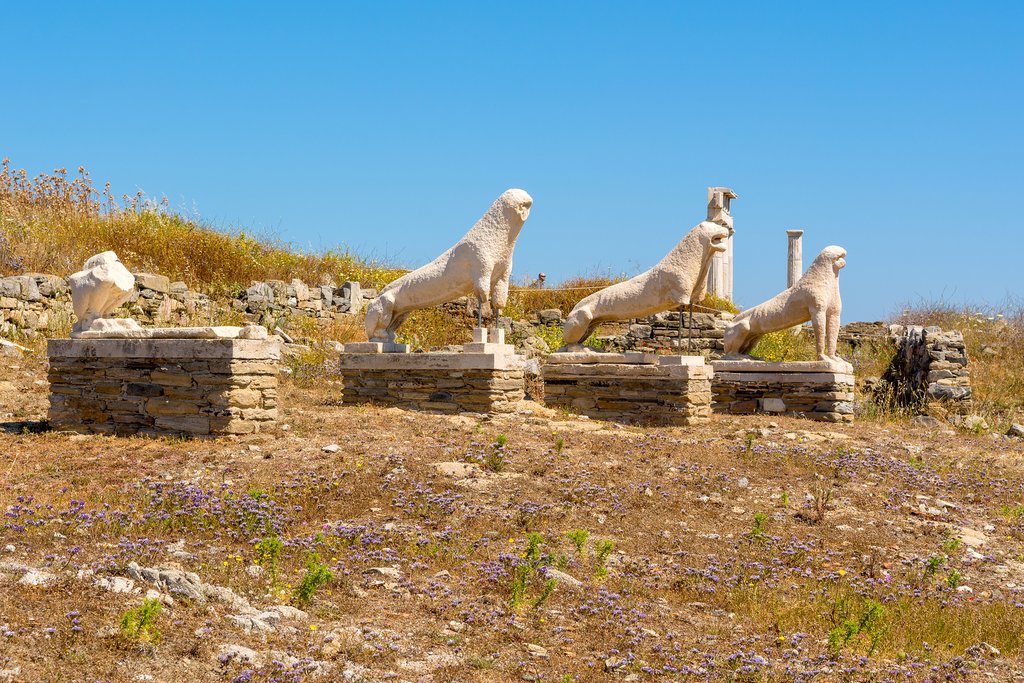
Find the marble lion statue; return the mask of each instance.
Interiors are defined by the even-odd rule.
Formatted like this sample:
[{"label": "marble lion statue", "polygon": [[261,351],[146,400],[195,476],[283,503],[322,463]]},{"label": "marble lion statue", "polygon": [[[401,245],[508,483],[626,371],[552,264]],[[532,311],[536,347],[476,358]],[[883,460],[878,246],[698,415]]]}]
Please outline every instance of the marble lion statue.
[{"label": "marble lion statue", "polygon": [[603,322],[632,319],[699,302],[706,293],[708,267],[713,253],[725,251],[731,230],[714,222],[705,221],[696,226],[660,261],[652,268],[626,281],[615,284],[592,294],[580,301],[566,318],[563,333],[567,347],[577,347]]},{"label": "marble lion statue", "polygon": [[108,319],[112,312],[127,301],[134,292],[135,277],[120,261],[114,251],[107,251],[93,256],[86,261],[82,271],[73,274],[68,278],[71,291],[73,310],[77,319],[72,331],[72,336],[84,331],[137,330],[142,328],[132,319]]},{"label": "marble lion statue", "polygon": [[762,336],[768,333],[788,329],[811,320],[815,337],[817,357],[824,361],[845,363],[836,352],[842,306],[839,287],[839,273],[846,263],[847,251],[840,246],[828,246],[818,255],[804,274],[793,286],[770,299],[737,315],[726,329],[724,342],[726,355],[748,354]]},{"label": "marble lion statue", "polygon": [[528,193],[520,189],[509,189],[502,194],[461,240],[430,263],[399,278],[386,286],[366,309],[365,330],[369,340],[393,342],[396,330],[411,312],[444,303],[464,296],[473,295],[479,300],[478,325],[482,325],[483,304],[489,303],[497,318],[506,304],[515,242],[530,213],[533,201]]}]

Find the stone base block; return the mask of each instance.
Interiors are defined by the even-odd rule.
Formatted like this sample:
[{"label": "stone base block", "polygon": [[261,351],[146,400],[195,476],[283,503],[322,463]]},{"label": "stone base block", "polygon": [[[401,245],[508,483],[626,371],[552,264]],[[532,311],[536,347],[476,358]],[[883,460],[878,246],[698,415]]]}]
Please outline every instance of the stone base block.
[{"label": "stone base block", "polygon": [[619,422],[664,425],[693,425],[707,422],[711,412],[711,368],[705,365],[701,357],[658,356],[658,363],[557,362],[543,364],[542,369],[545,403],[549,405],[562,406],[593,418]]},{"label": "stone base block", "polygon": [[343,382],[343,404],[367,403],[433,412],[450,413],[468,412],[487,413],[513,412],[516,404],[524,399],[524,357],[512,354],[463,353],[355,354],[342,353],[339,364]]},{"label": "stone base block", "polygon": [[854,374],[830,371],[826,368],[817,369],[808,364],[802,367],[792,367],[800,364],[774,363],[745,361],[741,364],[735,361],[714,361],[715,374],[712,383],[713,411],[726,414],[752,414],[757,413],[780,414],[830,422],[852,422],[854,418]]},{"label": "stone base block", "polygon": [[50,396],[49,421],[54,429],[86,433],[202,436],[253,433],[275,422],[277,415],[277,383],[280,342],[272,339],[121,339],[58,339],[48,342]]}]

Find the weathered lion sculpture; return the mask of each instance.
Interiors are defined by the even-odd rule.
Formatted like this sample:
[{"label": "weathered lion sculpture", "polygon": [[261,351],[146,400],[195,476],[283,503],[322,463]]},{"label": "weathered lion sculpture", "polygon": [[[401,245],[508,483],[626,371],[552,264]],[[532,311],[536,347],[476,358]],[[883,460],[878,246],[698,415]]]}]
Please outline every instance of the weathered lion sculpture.
[{"label": "weathered lion sculpture", "polygon": [[577,304],[566,318],[563,334],[566,345],[578,345],[590,335],[598,325],[604,322],[637,318],[698,302],[703,299],[706,292],[708,267],[713,254],[726,249],[726,240],[731,234],[730,229],[716,223],[705,221],[696,226],[654,267],[626,281],[612,285],[586,297]]},{"label": "weathered lion sculpture", "polygon": [[839,288],[839,271],[845,266],[846,250],[838,246],[828,246],[820,253],[796,284],[767,301],[737,315],[725,330],[725,354],[747,354],[762,336],[768,333],[788,329],[811,320],[815,338],[817,355],[820,360],[845,363],[836,352],[842,306]]},{"label": "weathered lion sculpture", "polygon": [[478,324],[482,323],[482,306],[489,302],[497,317],[506,304],[515,242],[529,215],[533,199],[522,189],[509,189],[503,193],[460,241],[430,263],[403,276],[384,287],[379,296],[368,305],[365,320],[365,330],[369,341],[394,341],[396,330],[411,312],[450,301],[462,296],[473,295],[479,300]]},{"label": "weathered lion sculpture", "polygon": [[136,330],[142,329],[133,319],[109,319],[112,312],[127,301],[134,291],[135,277],[119,260],[114,251],[107,251],[93,256],[86,261],[82,270],[73,274],[69,278],[73,308],[77,321],[72,329],[72,336],[87,331]]}]

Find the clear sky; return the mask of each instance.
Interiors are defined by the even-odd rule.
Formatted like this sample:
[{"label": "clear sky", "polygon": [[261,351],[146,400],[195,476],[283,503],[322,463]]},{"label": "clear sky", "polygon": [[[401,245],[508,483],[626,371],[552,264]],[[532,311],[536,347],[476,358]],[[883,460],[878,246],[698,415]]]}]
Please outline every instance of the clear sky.
[{"label": "clear sky", "polygon": [[805,265],[824,245],[840,244],[850,251],[842,282],[846,321],[879,318],[919,298],[996,303],[1024,294],[1022,195],[1024,139],[1024,2],[478,2],[2,3],[3,77],[0,88],[0,154],[32,172],[84,165],[119,194],[143,190],[216,226],[274,233],[306,250],[340,245],[405,266],[419,266],[453,244],[505,188],[522,187],[534,196],[534,210],[517,244],[515,276],[544,270],[551,281],[594,271],[632,274],[651,266],[705,215],[707,185],[726,185],[735,189],[736,300],[749,307],[785,288],[787,228],[804,228]]}]

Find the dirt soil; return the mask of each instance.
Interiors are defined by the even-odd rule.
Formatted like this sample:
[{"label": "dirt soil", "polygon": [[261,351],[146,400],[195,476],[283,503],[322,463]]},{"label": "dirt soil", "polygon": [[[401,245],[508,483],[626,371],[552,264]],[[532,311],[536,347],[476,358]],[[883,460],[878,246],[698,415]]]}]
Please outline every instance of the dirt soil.
[{"label": "dirt soil", "polygon": [[43,360],[6,360],[0,382],[0,681],[640,681],[1021,680],[1024,676],[1024,499],[1021,440],[956,433],[947,428],[873,422],[838,427],[794,419],[716,417],[705,427],[648,429],[587,420],[528,402],[510,416],[443,416],[341,404],[339,384],[330,375],[300,386],[283,378],[280,424],[272,433],[204,441],[83,436],[43,431],[47,397]]}]

